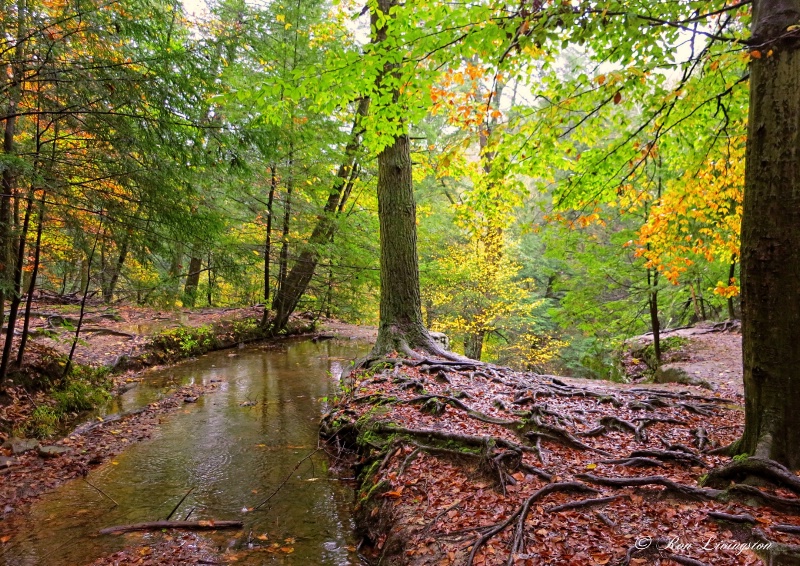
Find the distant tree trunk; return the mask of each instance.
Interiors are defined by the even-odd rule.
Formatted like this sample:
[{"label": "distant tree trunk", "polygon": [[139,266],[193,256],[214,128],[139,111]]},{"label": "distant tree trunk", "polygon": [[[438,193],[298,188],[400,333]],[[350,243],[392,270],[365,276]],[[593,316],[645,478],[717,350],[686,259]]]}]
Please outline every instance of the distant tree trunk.
[{"label": "distant tree trunk", "polygon": [[[735,253],[731,259],[729,270],[728,285],[733,285],[735,277],[735,272],[737,261]],[[734,301],[733,297],[729,296],[727,300],[728,318],[733,321],[736,317]]]},{"label": "distant tree trunk", "polygon": [[41,239],[43,230],[46,198],[46,191],[43,190],[39,208],[39,215],[34,254],[33,268],[31,274],[27,294],[25,311],[23,327],[17,357],[17,362],[18,366],[22,365],[24,354],[26,347],[29,334],[29,325],[32,306],[33,296],[36,286],[40,261],[41,243]]},{"label": "distant tree trunk", "polygon": [[482,330],[466,335],[464,342],[464,346],[465,356],[472,359],[480,361],[482,354],[482,349],[486,332]]},{"label": "distant tree trunk", "polygon": [[293,150],[290,150],[289,169],[289,173],[287,181],[282,232],[282,241],[279,259],[278,292],[280,294],[285,285],[287,275],[288,265],[289,234],[290,228],[292,202],[293,184],[293,171],[292,173],[293,159],[291,156]]},{"label": "distant tree trunk", "polygon": [[25,257],[25,246],[29,225],[30,217],[33,206],[33,193],[27,201],[27,203],[22,228],[16,248],[17,256],[14,266],[13,293],[8,316],[8,325],[2,357],[0,364],[0,381],[6,377],[11,356],[11,351],[13,346],[14,334],[19,306],[21,302],[22,296],[21,288],[23,268]]},{"label": "distant tree trunk", "polygon": [[329,196],[322,213],[318,218],[313,232],[285,280],[278,290],[272,304],[272,310],[276,312],[271,325],[273,331],[277,332],[285,328],[289,318],[312,279],[321,255],[321,247],[330,242],[335,232],[336,218],[342,211],[358,173],[357,155],[360,149],[363,130],[361,120],[367,115],[370,99],[364,98],[359,103],[350,138],[345,150],[345,158],[340,166],[330,191]]},{"label": "distant tree trunk", "polygon": [[214,275],[212,265],[212,255],[209,251],[207,262],[207,306],[211,307],[213,304],[212,297],[213,299],[213,291]]},{"label": "distant tree trunk", "polygon": [[130,235],[126,234],[120,246],[118,255],[116,261],[112,267],[111,265],[111,272],[108,280],[103,287],[103,301],[107,304],[112,301],[116,286],[127,256],[129,248]]},{"label": "distant tree trunk", "polygon": [[184,305],[190,307],[194,307],[195,305],[198,286],[202,269],[202,259],[193,255],[190,260],[189,269],[186,279],[184,290]]},{"label": "distant tree trunk", "polygon": [[649,292],[648,301],[651,326],[653,335],[654,353],[657,367],[660,365],[662,356],[660,338],[660,323],[658,313],[658,271],[654,269],[647,269],[647,276]]},{"label": "distant tree trunk", "polygon": [[800,278],[800,95],[800,32],[791,31],[800,19],[800,0],[758,0],[753,3],[752,44],[765,54],[750,61],[750,98],[742,234],[741,272],[742,282],[742,318],[745,406],[745,429],[737,451],[777,460],[795,471],[800,467],[800,388],[797,374],[800,367],[800,294],[797,289]]},{"label": "distant tree trunk", "polygon": [[271,240],[274,198],[277,187],[277,177],[276,166],[274,163],[270,166],[271,178],[267,207],[266,228],[264,254],[264,309],[261,324],[262,328],[266,326],[268,322],[269,312],[270,286],[270,270],[271,248]]},{"label": "distant tree trunk", "polygon": [[180,292],[180,283],[183,267],[184,246],[183,242],[178,242],[175,246],[172,256],[169,271],[169,281],[168,292],[170,301],[174,302]]},{"label": "distant tree trunk", "polygon": [[91,281],[91,272],[92,264],[97,245],[100,238],[99,232],[95,238],[93,246],[87,260],[86,279],[86,283],[83,289],[83,292],[78,319],[75,332],[67,360],[62,377],[66,379],[69,375],[71,369],[75,351],[79,340],[85,313],[85,307],[89,292],[89,288]]}]

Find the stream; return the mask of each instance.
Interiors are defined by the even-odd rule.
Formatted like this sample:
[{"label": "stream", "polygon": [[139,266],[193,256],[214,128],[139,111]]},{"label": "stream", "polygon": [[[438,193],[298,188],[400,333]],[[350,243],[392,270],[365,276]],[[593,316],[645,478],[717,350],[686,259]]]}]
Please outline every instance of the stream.
[{"label": "stream", "polygon": [[[351,514],[352,487],[328,475],[326,455],[319,451],[292,472],[296,465],[317,447],[318,424],[327,407],[325,397],[335,395],[338,376],[351,360],[369,351],[365,342],[289,340],[278,344],[266,344],[216,352],[158,371],[148,372],[143,383],[113,401],[104,411],[111,413],[139,408],[182,384],[219,382],[216,390],[166,417],[151,439],[131,446],[112,460],[91,471],[87,479],[119,503],[117,507],[82,480],[74,480],[41,498],[26,515],[15,520],[17,534],[0,557],[0,566],[79,566],[121,549],[128,541],[157,540],[158,534],[97,535],[99,529],[113,525],[165,519],[183,496],[194,488],[172,518],[181,520],[193,509],[190,519],[243,520],[246,528],[239,531],[221,531],[207,535],[213,542],[237,555],[237,564],[358,565]],[[243,508],[254,508],[276,490],[289,475],[287,483],[259,510],[243,513]]]}]

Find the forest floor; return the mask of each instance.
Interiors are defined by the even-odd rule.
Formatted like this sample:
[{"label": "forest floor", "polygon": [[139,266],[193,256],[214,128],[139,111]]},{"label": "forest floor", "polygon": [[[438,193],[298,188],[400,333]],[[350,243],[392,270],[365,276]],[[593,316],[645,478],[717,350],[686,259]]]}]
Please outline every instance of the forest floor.
[{"label": "forest floor", "polygon": [[[669,360],[705,383],[705,387],[648,383],[619,384],[523,373],[484,364],[429,359],[419,360],[385,359],[377,366],[352,376],[347,397],[324,421],[323,432],[343,466],[352,465],[359,477],[356,511],[364,554],[380,564],[537,565],[670,565],[797,564],[800,553],[800,481],[795,474],[769,461],[721,455],[721,449],[738,438],[743,428],[740,348],[741,336],[702,328],[687,332],[689,342]],[[738,482],[748,476],[763,479],[756,485]]]},{"label": "forest floor", "polygon": [[[394,564],[757,564],[786,552],[797,553],[791,526],[800,525],[800,499],[794,499],[795,486],[782,484],[764,489],[743,485],[728,489],[737,473],[707,478],[732,459],[710,452],[738,438],[743,426],[740,335],[696,329],[669,362],[707,383],[710,389],[674,384],[622,384],[519,373],[489,365],[429,360],[425,363],[396,360],[352,377],[348,395],[325,422],[331,448],[360,472],[357,514],[367,558]],[[72,450],[59,458],[40,458],[33,451],[17,457],[16,465],[0,471],[0,506],[6,514],[23,512],[32,499],[118,453],[133,442],[145,439],[164,417],[204,390],[180,390],[140,413],[81,430],[55,444]],[[193,534],[164,533],[151,542],[96,561],[92,564],[179,564],[224,563],[226,559]],[[119,310],[121,320],[97,320],[98,325],[140,336],[177,324],[162,311]],[[131,341],[109,333],[80,345],[86,359],[112,360],[131,351]],[[376,330],[330,321],[319,332],[343,338],[374,339]],[[180,324],[208,324],[222,318],[248,314],[221,310],[181,314]],[[115,377],[120,386],[140,376],[130,372]],[[355,451],[355,460],[347,460],[345,447]]]}]

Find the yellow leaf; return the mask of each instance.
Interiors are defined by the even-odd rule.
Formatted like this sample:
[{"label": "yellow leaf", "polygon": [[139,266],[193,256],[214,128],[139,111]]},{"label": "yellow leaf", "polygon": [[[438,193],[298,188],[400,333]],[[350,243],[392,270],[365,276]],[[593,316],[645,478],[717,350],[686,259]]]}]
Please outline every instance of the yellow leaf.
[{"label": "yellow leaf", "polygon": [[268,536],[265,532],[264,534],[258,535],[255,537],[259,540],[265,541],[268,540]]},{"label": "yellow leaf", "polygon": [[591,464],[587,464],[585,468],[588,470],[592,470],[596,468],[597,468],[597,464],[593,463],[589,463]]}]

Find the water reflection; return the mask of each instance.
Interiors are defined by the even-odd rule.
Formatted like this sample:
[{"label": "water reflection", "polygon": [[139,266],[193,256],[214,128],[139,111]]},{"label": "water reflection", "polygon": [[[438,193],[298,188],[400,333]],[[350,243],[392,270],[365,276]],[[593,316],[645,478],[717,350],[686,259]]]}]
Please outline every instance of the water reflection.
[{"label": "water reflection", "polygon": [[[240,533],[219,533],[212,536],[219,545],[242,553],[237,564],[355,564],[359,561],[352,551],[351,490],[327,475],[325,455],[316,454],[292,473],[297,462],[316,448],[319,421],[326,408],[322,398],[335,393],[336,379],[346,361],[364,354],[367,348],[364,344],[332,341],[315,344],[308,341],[290,341],[277,348],[260,346],[214,353],[149,376],[147,382],[125,394],[110,411],[129,410],[150,402],[176,384],[221,380],[217,392],[183,408],[182,412],[169,418],[152,441],[137,444],[90,474],[89,480],[121,504],[116,507],[82,480],[74,480],[35,504],[27,518],[15,520],[17,536],[1,548],[0,565],[80,565],[125,546],[125,537],[140,538],[154,535],[98,536],[97,529],[115,524],[164,519],[190,488],[195,488],[173,517],[181,519],[191,512],[191,519],[243,519],[247,527]],[[286,539],[294,539],[292,553],[279,556],[247,547],[279,542],[283,547]],[[291,472],[291,479],[261,510],[243,514],[241,509],[255,507],[272,493]]]}]

